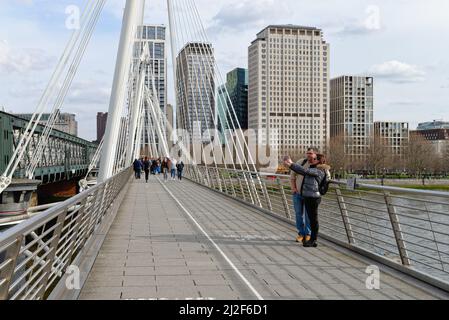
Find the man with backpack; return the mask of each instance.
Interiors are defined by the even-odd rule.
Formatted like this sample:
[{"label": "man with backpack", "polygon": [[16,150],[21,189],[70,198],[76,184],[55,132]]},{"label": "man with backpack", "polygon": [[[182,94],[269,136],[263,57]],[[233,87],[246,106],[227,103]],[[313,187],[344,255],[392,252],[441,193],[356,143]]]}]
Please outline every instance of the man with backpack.
[{"label": "man with backpack", "polygon": [[330,176],[329,172],[330,168],[326,163],[325,155],[317,154],[315,159],[313,160],[308,169],[303,166],[293,163],[290,157],[286,156],[284,159],[284,164],[298,174],[304,176],[301,193],[310,223],[311,231],[310,240],[304,242],[303,247],[318,247],[317,240],[319,228],[318,215],[318,208],[321,202],[322,196],[326,194],[329,188]]},{"label": "man with backpack", "polygon": [[[298,234],[296,238],[296,242],[303,244],[305,242],[310,241],[311,237],[311,231],[310,222],[307,214],[305,209],[304,200],[302,196],[302,187],[304,179],[304,176],[297,173],[291,170],[291,186],[293,195],[292,196],[296,219],[296,225],[298,232]],[[308,170],[316,157],[316,150],[313,148],[309,148],[307,151],[307,158],[299,160],[296,164],[302,166]]]}]

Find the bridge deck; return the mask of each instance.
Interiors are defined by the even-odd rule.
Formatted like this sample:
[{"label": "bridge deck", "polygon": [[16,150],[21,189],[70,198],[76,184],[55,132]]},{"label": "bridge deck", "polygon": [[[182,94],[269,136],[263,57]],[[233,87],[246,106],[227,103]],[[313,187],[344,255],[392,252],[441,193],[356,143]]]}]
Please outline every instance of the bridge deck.
[{"label": "bridge deck", "polygon": [[170,181],[163,185],[154,176],[148,185],[141,181],[133,182],[121,206],[78,299],[184,299],[188,298],[239,299],[256,299],[258,294],[265,299],[433,299],[437,297],[395,274],[381,272],[381,290],[368,290],[365,283],[368,275],[364,272],[370,263],[363,258],[345,252],[324,241],[316,248],[304,248],[293,241],[295,234],[294,227],[188,181]]}]

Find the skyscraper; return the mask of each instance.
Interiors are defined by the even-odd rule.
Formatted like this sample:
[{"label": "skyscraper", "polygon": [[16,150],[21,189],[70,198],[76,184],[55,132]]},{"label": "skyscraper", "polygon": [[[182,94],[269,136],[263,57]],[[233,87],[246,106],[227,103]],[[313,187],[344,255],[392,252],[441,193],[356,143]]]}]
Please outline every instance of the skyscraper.
[{"label": "skyscraper", "polygon": [[99,112],[98,114],[97,112],[97,142],[100,143],[103,138],[104,135],[106,130],[107,121],[108,113]]},{"label": "skyscraper", "polygon": [[[228,73],[227,72],[226,84],[219,87],[218,90],[218,95],[217,102],[219,122],[219,128],[231,129],[235,126],[236,130],[239,126],[244,130],[248,129],[248,69],[236,68]],[[234,111],[232,110],[230,102],[231,102],[234,109]],[[225,112],[226,110],[230,111]]]},{"label": "skyscraper", "polygon": [[362,163],[366,160],[368,149],[374,134],[373,108],[373,87],[374,85],[372,77],[349,76],[342,76],[331,80],[330,107],[330,134],[332,143],[336,143],[343,144],[345,154],[351,164]]},{"label": "skyscraper", "polygon": [[231,129],[233,125],[229,122],[228,111],[229,105],[229,101],[226,84],[224,84],[218,87],[217,104],[218,129],[221,133],[223,133],[227,130]]},{"label": "skyscraper", "polygon": [[[271,25],[262,30],[249,47],[249,79],[248,116],[249,128],[261,130],[266,130],[261,143],[267,143],[272,147],[278,147],[280,154],[289,153],[293,155],[304,153],[309,146],[313,146],[323,149],[327,146],[329,135],[329,45],[325,41],[321,30],[316,28],[290,25]],[[278,131],[278,137],[274,134]]]},{"label": "skyscraper", "polygon": [[215,63],[214,56],[214,52],[211,44],[198,42],[194,42],[186,44],[177,57],[177,106],[177,115],[179,128],[187,130],[194,141],[200,141],[202,133],[206,130],[215,128],[215,119],[216,115],[215,106],[215,73],[214,69]]},{"label": "skyscraper", "polygon": [[227,82],[226,84],[229,95],[231,101],[235,111],[235,115],[240,125],[243,130],[248,129],[248,70],[241,68],[236,68],[227,74]]},{"label": "skyscraper", "polygon": [[[167,71],[166,38],[166,27],[162,25],[144,25],[138,28],[134,49],[134,65],[138,67],[139,60],[146,45],[148,46],[150,57],[150,62],[148,66],[147,74],[154,76],[154,82],[158,96],[162,116],[166,114],[167,96]],[[145,82],[147,86],[151,89],[153,84],[151,78],[147,75]],[[165,116],[160,120],[163,125],[164,135],[167,126],[164,120]],[[148,133],[144,132],[144,137],[148,137]],[[148,143],[147,138],[144,142]]]}]

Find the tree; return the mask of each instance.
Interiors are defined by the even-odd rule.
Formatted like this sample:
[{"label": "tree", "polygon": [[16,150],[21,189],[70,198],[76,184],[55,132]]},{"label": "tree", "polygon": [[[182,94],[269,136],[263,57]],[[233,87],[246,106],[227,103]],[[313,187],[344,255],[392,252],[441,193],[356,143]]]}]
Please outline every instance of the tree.
[{"label": "tree", "polygon": [[411,135],[408,145],[406,149],[406,163],[408,171],[412,174],[416,175],[417,178],[421,177],[428,169],[430,170],[438,160],[436,158],[436,153],[430,142],[425,139],[421,134]]},{"label": "tree", "polygon": [[449,173],[449,141],[446,141],[445,146],[443,146],[442,155],[442,171],[444,171],[446,175],[447,174]]},{"label": "tree", "polygon": [[377,178],[379,173],[383,172],[383,168],[388,169],[390,163],[392,159],[391,155],[389,151],[388,145],[385,139],[381,137],[372,137],[369,145],[367,149],[366,166],[370,171],[374,173],[375,177]]},{"label": "tree", "polygon": [[335,172],[337,172],[342,176],[346,170],[348,166],[348,161],[345,150],[345,140],[343,135],[337,135],[339,136],[332,137],[329,144],[328,151],[328,159],[330,164]]}]

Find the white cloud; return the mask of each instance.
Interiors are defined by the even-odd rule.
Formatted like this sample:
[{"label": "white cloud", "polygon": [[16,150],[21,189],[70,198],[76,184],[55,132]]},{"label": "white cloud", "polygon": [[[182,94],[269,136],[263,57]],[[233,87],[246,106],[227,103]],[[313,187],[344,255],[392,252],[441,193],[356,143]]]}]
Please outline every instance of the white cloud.
[{"label": "white cloud", "polygon": [[73,105],[83,105],[86,110],[90,110],[89,109],[88,105],[100,105],[104,104],[106,106],[110,98],[111,88],[104,84],[97,81],[90,80],[73,83],[69,91],[67,100],[68,104]]},{"label": "white cloud", "polygon": [[40,71],[45,70],[51,67],[54,61],[54,58],[48,55],[45,51],[41,49],[31,48],[13,48],[4,40],[0,42],[0,73],[13,73],[15,72],[20,73],[24,73],[32,71]]},{"label": "white cloud", "polygon": [[331,33],[341,36],[367,35],[385,30],[382,22],[381,15],[381,9],[377,6],[372,5],[366,7],[364,13],[360,12],[361,18],[345,18],[342,23],[341,18],[337,20],[333,19],[326,23],[324,27],[329,27]]},{"label": "white cloud", "polygon": [[426,73],[419,68],[418,66],[409,64],[395,60],[391,60],[380,64],[375,65],[370,68],[368,72],[375,77],[397,83],[404,83],[417,82],[424,81]]},{"label": "white cloud", "polygon": [[268,24],[276,23],[276,19],[280,17],[287,12],[286,7],[287,3],[273,0],[259,0],[256,5],[253,0],[244,0],[238,2],[226,3],[213,18],[211,24],[211,29],[215,31],[230,30],[241,30],[250,27],[259,27]]}]

